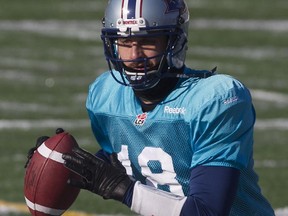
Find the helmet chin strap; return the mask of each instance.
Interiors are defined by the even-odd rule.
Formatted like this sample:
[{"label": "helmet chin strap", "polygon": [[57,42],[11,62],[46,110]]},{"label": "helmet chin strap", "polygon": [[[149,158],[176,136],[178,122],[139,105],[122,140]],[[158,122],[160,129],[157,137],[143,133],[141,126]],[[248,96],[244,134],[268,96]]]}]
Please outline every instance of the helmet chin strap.
[{"label": "helmet chin strap", "polygon": [[194,73],[186,74],[182,73],[184,72],[178,73],[168,73],[164,74],[163,78],[165,77],[170,78],[168,77],[173,78],[173,77],[186,79],[191,78],[207,78],[211,76],[216,73],[217,67],[214,67],[212,70],[208,71],[205,70],[201,71],[195,71]]},{"label": "helmet chin strap", "polygon": [[152,110],[174,89],[180,79],[187,79],[191,77],[200,78],[206,78],[213,75],[216,71],[217,67],[214,68],[210,71],[196,71],[190,74],[184,74],[183,72],[185,67],[184,65],[181,69],[171,68],[168,70],[172,70],[168,73],[165,73],[159,80],[157,84],[152,87],[148,89],[136,90],[138,89],[133,88],[133,90],[135,94],[139,99],[141,103],[142,108],[144,112],[150,111]]}]

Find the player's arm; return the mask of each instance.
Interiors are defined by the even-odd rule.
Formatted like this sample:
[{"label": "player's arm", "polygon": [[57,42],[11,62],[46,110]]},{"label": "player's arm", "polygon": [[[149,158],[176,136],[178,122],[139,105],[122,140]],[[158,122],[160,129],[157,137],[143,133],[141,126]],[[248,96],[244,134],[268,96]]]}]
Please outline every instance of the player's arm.
[{"label": "player's arm", "polygon": [[223,216],[228,215],[230,210],[237,190],[240,171],[235,168],[207,166],[198,166],[191,171],[190,186],[188,197],[178,197],[170,193],[164,192],[154,188],[136,183],[134,189],[131,209],[142,215],[163,215],[199,216],[205,215],[214,216],[219,215]]},{"label": "player's arm", "polygon": [[[101,196],[105,199],[114,199],[120,201],[130,207],[134,211],[142,215],[155,215],[159,216],[174,215],[224,215],[230,210],[237,188],[239,175],[239,171],[233,168],[217,167],[208,167],[200,166],[193,169],[191,173],[189,197],[180,197],[164,191],[131,180],[126,173],[124,168],[118,160],[116,154],[110,154],[110,163],[79,148],[74,149],[75,156],[64,154],[65,166],[83,177],[81,182],[71,179],[70,184],[85,189],[89,190]],[[108,156],[105,153],[105,158]]]},{"label": "player's arm", "polygon": [[187,199],[184,204],[181,212],[181,216],[200,215],[222,215],[220,216],[228,215],[235,197],[237,191],[239,178],[240,176],[240,171],[237,169],[229,167],[205,166],[198,166],[191,171],[190,183],[189,192]]}]

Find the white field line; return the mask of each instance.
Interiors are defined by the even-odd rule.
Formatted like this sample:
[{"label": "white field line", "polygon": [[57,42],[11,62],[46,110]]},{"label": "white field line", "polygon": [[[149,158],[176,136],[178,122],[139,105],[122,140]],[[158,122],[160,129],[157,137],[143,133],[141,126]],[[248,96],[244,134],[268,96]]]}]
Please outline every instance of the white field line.
[{"label": "white field line", "polygon": [[[288,160],[255,160],[254,163],[254,167],[257,168],[271,168],[269,169],[278,168],[288,168]],[[0,162],[3,164],[16,163],[22,163],[26,161],[27,159],[27,155],[23,153],[21,154],[12,154],[3,156],[0,158]],[[82,147],[91,145],[95,145],[95,140],[92,138],[91,140],[87,139],[81,139],[77,137],[77,141]]]},{"label": "white field line", "polygon": [[[0,65],[17,67],[20,67],[24,69],[28,69],[33,68],[46,70],[53,71],[60,71],[62,66],[59,62],[55,61],[41,60],[42,61],[36,60],[31,60],[31,58],[25,58],[13,57],[13,52],[11,56],[12,57],[6,57],[7,55],[7,53],[3,55],[5,56],[1,56],[0,63]],[[20,79],[21,77],[17,78]]]},{"label": "white field line", "polygon": [[288,119],[258,119],[256,120],[255,129],[258,130],[288,130]]},{"label": "white field line", "polygon": [[[11,213],[16,213],[20,214],[21,213],[27,215],[29,214],[28,206],[27,208],[26,204],[22,203],[7,202],[7,201],[0,200],[0,215],[3,216],[8,215]],[[114,215],[108,214],[92,214],[80,211],[67,210],[63,215],[64,216],[126,216],[122,214],[112,214]]]},{"label": "white field line", "polygon": [[[187,4],[191,11],[189,12],[193,13],[194,8],[200,8],[217,10],[220,9],[239,10],[239,9],[247,11],[247,14],[252,13],[254,12],[252,10],[248,11],[247,10],[247,9],[251,8],[251,2],[247,1],[237,1],[225,0],[221,0],[221,4],[218,0],[217,2],[213,1],[186,1]],[[281,8],[283,9],[288,8],[288,4],[287,1],[277,1],[277,8]],[[269,7],[267,4],[267,9],[268,11]],[[216,2],[215,3],[215,4],[212,3]]]},{"label": "white field line", "polygon": [[257,168],[288,168],[288,160],[260,160],[262,161],[258,160],[255,160],[255,162],[254,166]]},{"label": "white field line", "polygon": [[[0,215],[6,216],[4,215],[9,215],[9,213],[23,213],[27,214],[29,213],[28,209],[26,205],[22,203],[15,203],[3,201],[0,200]],[[109,215],[105,214],[89,214],[84,212],[74,211],[68,211],[64,213],[63,216],[124,216],[126,215],[118,214]],[[287,216],[288,214],[288,207],[283,207],[285,208],[281,208],[275,209],[275,215],[278,216]]]},{"label": "white field line", "polygon": [[287,32],[288,30],[288,20],[240,20],[234,19],[230,20],[222,19],[194,19],[196,20],[191,20],[190,25],[191,29],[220,29],[241,30],[256,31],[263,30],[261,31],[280,32]]},{"label": "white field line", "polygon": [[106,5],[107,4],[99,4],[99,2],[93,0],[89,2],[85,1],[85,5],[82,1],[68,2],[59,2],[59,9],[64,12],[80,11],[84,12],[83,11],[87,12],[91,11],[94,13],[103,13],[105,9]]},{"label": "white field line", "polygon": [[213,57],[232,57],[257,60],[267,59],[271,59],[288,58],[288,48],[284,48],[262,47],[245,48],[233,47],[228,47],[218,48],[208,47],[198,46],[194,46],[188,50],[188,54],[199,55]]},{"label": "white field line", "polygon": [[[253,60],[275,60],[280,58],[287,59],[288,57],[288,48],[281,48],[265,47],[241,48],[231,47],[215,48],[200,46],[195,46],[188,50],[188,55],[199,55],[209,57],[230,57]],[[16,67],[20,67],[27,70],[32,68],[37,69],[41,69],[53,71],[62,71],[61,65],[58,61],[36,60],[32,60],[28,53],[32,52],[34,56],[33,50],[26,50],[25,54],[22,49],[16,49],[14,50],[0,51],[0,65],[7,66]],[[14,79],[16,75],[18,80],[22,80],[21,77],[24,72],[20,71],[6,70],[0,69],[1,75],[0,79]],[[89,54],[93,54],[99,61],[105,62],[103,54],[103,49],[100,45],[92,49],[88,49],[83,51]],[[62,58],[71,58],[70,52],[63,50],[54,50],[54,53],[49,54],[55,56],[57,55]],[[239,71],[245,71],[246,69],[242,66],[233,64],[230,70],[236,71],[237,67]],[[187,64],[195,65],[195,60],[190,62],[187,58]],[[18,53],[16,58],[15,53]],[[25,82],[25,77],[23,74],[24,80]],[[225,64],[226,66],[229,64]]]},{"label": "white field line", "polygon": [[[41,128],[52,128],[61,127],[69,129],[80,128],[86,128],[90,127],[90,124],[88,119],[80,119],[72,120],[60,119],[38,120],[30,120],[26,119],[16,120],[7,120],[1,119],[0,122],[0,130],[8,129],[12,129],[27,130]],[[257,130],[272,130],[270,129],[279,130],[288,130],[288,119],[257,119],[255,126],[256,131]]]},{"label": "white field line", "polygon": [[0,130],[7,129],[16,129],[25,130],[45,128],[56,128],[61,127],[67,129],[82,128],[86,128],[90,127],[90,124],[88,119],[70,120],[51,119],[47,120],[0,120]]},{"label": "white field line", "polygon": [[275,212],[276,216],[288,216],[288,207],[283,207],[285,208],[280,208],[275,210]]},{"label": "white field line", "polygon": [[[100,36],[101,32],[102,24],[99,20],[95,21],[88,20],[84,21],[68,20],[70,21],[54,20],[46,20],[42,21],[28,20],[15,21],[9,20],[0,21],[0,29],[4,31],[21,31],[32,32],[41,34],[49,36],[59,36],[72,38],[76,38],[84,40],[100,40]],[[288,32],[288,20],[236,20],[212,19],[214,20],[206,19],[196,19],[191,21],[191,29],[224,29],[241,30],[258,31],[260,30],[272,32]]]},{"label": "white field line", "polygon": [[265,102],[269,102],[274,103],[281,105],[288,105],[288,95],[283,93],[267,91],[259,89],[252,89],[251,92],[253,99],[258,100]]},{"label": "white field line", "polygon": [[[280,58],[284,59],[288,59],[288,48],[278,48],[278,49],[271,47],[237,48],[233,47],[219,48],[212,48],[200,46],[196,46],[188,50],[188,55],[199,55],[209,57],[231,57],[252,60],[260,61],[267,60],[275,60]],[[21,68],[22,70],[26,70],[39,69],[53,71],[62,71],[62,67],[59,61],[37,60],[33,59],[33,57],[29,56],[32,51],[33,54],[33,50],[27,50],[26,55],[23,51],[23,49],[16,49],[14,50],[0,51],[0,65],[5,66],[16,68]],[[18,70],[0,69],[1,76],[0,79],[15,79],[19,81],[27,81],[28,78],[32,76],[27,72]],[[100,45],[91,49],[83,51],[87,53],[93,55],[97,61],[101,61],[102,69],[100,68],[97,70],[101,72],[106,70],[106,66],[105,59],[103,53],[103,49]],[[242,65],[237,65],[233,64],[230,67],[228,63],[222,66],[222,70],[232,71],[240,73],[248,70]],[[68,57],[70,54],[64,50],[55,50],[53,54],[49,54],[54,56],[58,55],[63,58],[65,55]],[[196,60],[191,61],[188,58],[186,64],[195,66],[197,62]],[[215,62],[214,64],[216,65],[219,63]],[[20,75],[25,72],[27,74]],[[37,80],[35,77],[33,81]],[[14,54],[17,53],[17,56]]]},{"label": "white field line", "polygon": [[[26,214],[28,215],[30,213],[26,204],[22,203],[18,203],[8,202],[1,200],[0,201],[0,215],[4,215],[2,216],[8,215],[11,213],[17,214],[23,213],[21,214]],[[64,216],[104,216],[106,215],[94,214],[89,214],[84,212],[76,211],[71,211],[67,210],[63,215]],[[113,215],[108,215],[111,216]],[[107,214],[106,216],[108,216]]]},{"label": "white field line", "polygon": [[13,21],[8,20],[6,21],[0,21],[0,29],[8,31],[23,31],[28,32],[37,33],[48,36],[53,36],[71,38],[77,38],[83,40],[101,40],[100,37],[101,29],[102,25],[100,21],[75,21],[71,20],[67,21],[54,20],[36,21],[31,20]]},{"label": "white field line", "polygon": [[[36,112],[48,112],[52,110],[54,111],[49,113],[62,113],[66,111],[66,107],[65,107],[54,109],[52,109],[56,107],[52,107],[48,105],[42,104],[42,105],[35,103],[22,103],[15,101],[2,101],[4,100],[0,101],[0,111],[8,111],[27,112],[31,111]],[[250,91],[252,95],[253,100],[259,100],[257,101],[267,102],[275,104],[284,106],[288,106],[288,95],[282,93],[262,90],[260,89],[251,89]],[[78,93],[73,99],[81,102],[85,102],[87,95],[86,93]],[[20,73],[19,76],[27,81],[34,81],[36,78],[29,74],[25,75],[25,73]],[[9,78],[8,77],[8,73],[4,73],[4,78],[8,78],[9,79],[15,77],[18,73],[16,72],[10,74]],[[7,74],[7,77],[5,77],[5,74]]]},{"label": "white field line", "polygon": [[[89,127],[89,119],[71,120],[52,119],[46,120],[30,120],[26,119],[16,120],[8,120],[2,119],[0,122],[0,130],[7,129],[12,129],[16,128],[26,130],[33,128],[53,128],[61,126],[66,128],[85,127]],[[34,103],[25,103],[6,101],[0,101],[0,111],[9,112],[9,111],[26,112],[35,112],[39,113],[43,112],[47,112],[56,114],[63,113],[66,108],[62,107],[55,108],[47,105]],[[288,103],[288,95],[276,92],[266,91],[258,89],[251,90],[253,99],[287,107]],[[256,119],[255,129],[260,130],[267,130],[271,129],[284,130],[288,130],[288,119],[282,118],[278,118],[274,119]],[[86,94],[81,94],[76,96],[75,100],[83,102],[86,98]]]},{"label": "white field line", "polygon": [[1,110],[9,112],[25,113],[29,112],[38,113],[46,113],[63,114],[67,112],[67,107],[56,107],[51,105],[47,105],[34,103],[25,103],[17,102],[1,101],[0,104],[0,112]]},{"label": "white field line", "polygon": [[[15,81],[19,81],[24,82],[33,83],[40,80],[32,73],[23,71],[24,70],[13,70],[9,69],[5,70],[0,69],[1,77],[0,79],[11,80],[15,82]],[[0,63],[2,63],[1,61],[0,59]]]}]

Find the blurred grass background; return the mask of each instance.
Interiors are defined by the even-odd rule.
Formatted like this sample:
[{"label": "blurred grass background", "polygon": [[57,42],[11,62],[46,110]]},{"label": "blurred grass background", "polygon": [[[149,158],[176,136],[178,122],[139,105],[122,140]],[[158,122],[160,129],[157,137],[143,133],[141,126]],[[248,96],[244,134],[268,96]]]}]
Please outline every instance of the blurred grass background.
[{"label": "blurred grass background", "polygon": [[[107,1],[73,0],[44,1],[40,0],[0,0],[0,169],[0,199],[10,202],[23,203],[23,187],[24,165],[28,149],[34,145],[36,137],[43,135],[52,135],[57,127],[63,127],[74,135],[83,148],[95,152],[98,148],[90,129],[85,107],[85,102],[88,86],[100,73],[107,70],[100,39],[101,20]],[[190,8],[191,20],[189,40],[190,46],[187,58],[187,66],[199,69],[211,69],[217,65],[219,72],[230,74],[239,79],[251,89],[257,114],[257,123],[255,131],[255,166],[259,176],[263,192],[275,209],[288,206],[288,168],[288,138],[288,77],[287,73],[288,41],[287,37],[288,27],[288,0],[241,0],[187,0]],[[96,195],[83,191],[70,209],[100,214],[130,214],[130,210],[115,201],[104,201]],[[24,215],[24,213],[8,213],[12,215]]]}]

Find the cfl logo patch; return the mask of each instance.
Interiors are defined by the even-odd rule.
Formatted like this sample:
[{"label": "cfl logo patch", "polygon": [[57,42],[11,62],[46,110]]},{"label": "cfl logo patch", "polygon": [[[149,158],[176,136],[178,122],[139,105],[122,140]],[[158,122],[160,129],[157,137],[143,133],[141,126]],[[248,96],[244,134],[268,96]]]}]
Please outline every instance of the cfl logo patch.
[{"label": "cfl logo patch", "polygon": [[135,121],[134,120],[134,125],[139,126],[145,125],[144,124],[147,118],[147,113],[143,113],[138,115],[137,114]]}]

